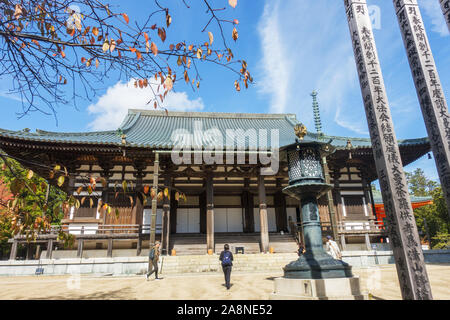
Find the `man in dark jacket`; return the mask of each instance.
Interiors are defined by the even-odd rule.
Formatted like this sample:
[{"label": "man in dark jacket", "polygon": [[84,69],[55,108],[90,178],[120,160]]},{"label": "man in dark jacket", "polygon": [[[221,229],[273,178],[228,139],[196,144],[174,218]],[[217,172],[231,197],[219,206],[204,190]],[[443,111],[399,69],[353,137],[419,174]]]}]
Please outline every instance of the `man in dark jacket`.
[{"label": "man in dark jacket", "polygon": [[159,259],[160,251],[159,252],[160,242],[156,241],[154,246],[150,249],[149,256],[148,271],[146,274],[146,279],[148,280],[150,275],[154,273],[155,273],[155,279],[159,279],[158,276],[158,263]]},{"label": "man in dark jacket", "polygon": [[225,278],[225,284],[228,291],[230,288],[230,278],[232,267],[233,255],[231,251],[229,249],[229,245],[225,243],[224,247],[224,251],[221,252],[219,259],[221,261],[224,274]]}]

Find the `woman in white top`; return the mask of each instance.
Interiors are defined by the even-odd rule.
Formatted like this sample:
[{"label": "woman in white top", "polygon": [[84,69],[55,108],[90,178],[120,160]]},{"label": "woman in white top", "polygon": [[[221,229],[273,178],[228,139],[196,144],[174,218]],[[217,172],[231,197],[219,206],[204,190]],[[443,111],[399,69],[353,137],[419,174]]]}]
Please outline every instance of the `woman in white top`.
[{"label": "woman in white top", "polygon": [[329,254],[335,259],[340,260],[342,260],[342,255],[338,245],[335,241],[333,241],[331,236],[327,236],[328,241],[326,243],[326,249]]}]

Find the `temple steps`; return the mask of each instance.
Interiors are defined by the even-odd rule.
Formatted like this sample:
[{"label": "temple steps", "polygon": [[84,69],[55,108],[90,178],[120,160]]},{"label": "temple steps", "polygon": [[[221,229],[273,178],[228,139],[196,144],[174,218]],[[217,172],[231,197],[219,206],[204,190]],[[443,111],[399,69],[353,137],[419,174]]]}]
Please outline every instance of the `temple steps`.
[{"label": "temple steps", "polygon": [[201,255],[206,253],[206,234],[171,234],[170,236],[169,251],[175,250],[177,255]]},{"label": "temple steps", "polygon": [[[219,254],[208,255],[204,254],[202,255],[193,255],[189,256],[185,255],[177,256],[164,256],[161,260],[161,274],[180,274],[193,273],[222,272],[221,264],[219,260]],[[233,272],[280,272],[285,265],[299,258],[296,253],[285,253],[265,254],[259,253],[257,254],[234,254],[233,268]]]},{"label": "temple steps", "polygon": [[[224,244],[229,244],[232,252],[235,252],[236,247],[244,247],[245,254],[253,254],[260,253],[260,233],[216,233],[214,236],[215,248],[215,252],[219,253],[223,250]],[[169,250],[175,249],[177,256],[190,255],[202,255],[206,253],[206,247],[207,243],[205,234],[172,234],[170,237],[170,241]],[[297,250],[297,245],[295,239],[289,234],[269,233],[269,246],[273,248],[275,253],[295,253]]]}]

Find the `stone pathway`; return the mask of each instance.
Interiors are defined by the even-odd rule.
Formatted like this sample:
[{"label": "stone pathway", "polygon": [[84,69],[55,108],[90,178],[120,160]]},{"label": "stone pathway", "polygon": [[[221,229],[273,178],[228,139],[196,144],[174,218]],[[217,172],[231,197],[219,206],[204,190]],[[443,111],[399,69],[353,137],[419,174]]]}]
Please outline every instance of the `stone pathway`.
[{"label": "stone pathway", "polygon": [[[119,277],[87,275],[77,276],[34,276],[12,277],[0,277],[0,299],[165,299],[183,300],[188,299],[200,300],[217,299],[221,300],[244,299],[266,300],[273,289],[273,278],[281,276],[282,272],[274,273],[240,273],[236,272],[231,274],[233,286],[228,292],[223,285],[223,276],[215,274],[202,274],[170,275],[159,281],[152,279],[146,282],[144,276],[125,276]],[[355,275],[360,275],[362,288],[372,294],[375,299],[401,299],[396,272],[394,264],[375,267],[354,269]],[[440,265],[435,264],[427,266],[434,298],[439,299],[450,299],[450,265]]]}]

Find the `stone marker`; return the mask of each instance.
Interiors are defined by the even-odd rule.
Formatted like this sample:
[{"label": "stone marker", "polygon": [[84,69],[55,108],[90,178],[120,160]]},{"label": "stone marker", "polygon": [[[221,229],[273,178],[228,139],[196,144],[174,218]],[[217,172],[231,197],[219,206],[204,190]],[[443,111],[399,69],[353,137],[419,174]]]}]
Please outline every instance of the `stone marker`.
[{"label": "stone marker", "polygon": [[450,0],[439,0],[441,5],[442,10],[449,30],[450,32]]},{"label": "stone marker", "polygon": [[445,97],[427,36],[417,0],[393,0],[394,5],[402,35],[411,70],[430,142],[433,152],[442,188],[447,205],[447,212],[450,218],[450,117]]},{"label": "stone marker", "polygon": [[367,120],[373,148],[374,157],[385,209],[388,235],[393,249],[401,291],[403,299],[432,299],[431,289],[426,269],[410,198],[391,115],[377,52],[366,0],[344,0],[349,27]]}]

